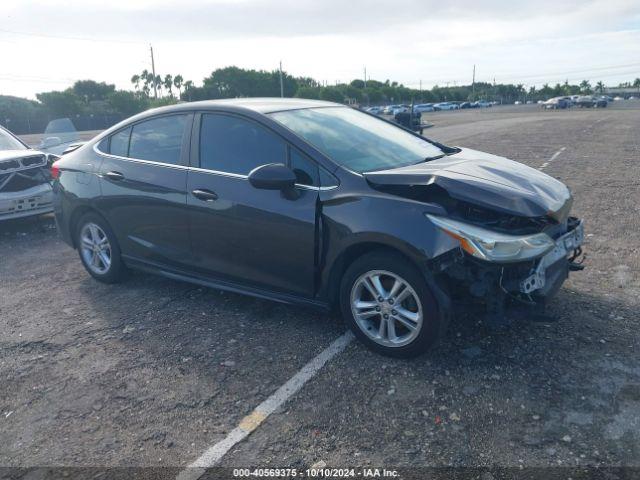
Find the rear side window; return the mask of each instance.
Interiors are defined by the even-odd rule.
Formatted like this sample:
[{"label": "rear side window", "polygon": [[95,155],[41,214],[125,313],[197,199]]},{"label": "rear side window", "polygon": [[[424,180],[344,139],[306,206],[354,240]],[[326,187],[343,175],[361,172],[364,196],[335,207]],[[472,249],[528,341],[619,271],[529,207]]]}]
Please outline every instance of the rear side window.
[{"label": "rear side window", "polygon": [[286,145],[282,139],[267,129],[254,122],[236,116],[213,114],[203,114],[201,119],[200,138],[200,167],[206,169],[229,173],[245,175],[256,167],[270,163],[286,163]]},{"label": "rear side window", "polygon": [[130,127],[113,135],[110,140],[109,152],[110,154],[125,157],[129,156],[128,155],[129,139],[130,138],[131,128]]},{"label": "rear side window", "polygon": [[[171,115],[141,122],[133,126],[130,140],[128,157],[136,159],[147,160],[170,164],[179,164],[180,160],[187,115]],[[112,154],[113,152],[113,137],[112,139]]]}]

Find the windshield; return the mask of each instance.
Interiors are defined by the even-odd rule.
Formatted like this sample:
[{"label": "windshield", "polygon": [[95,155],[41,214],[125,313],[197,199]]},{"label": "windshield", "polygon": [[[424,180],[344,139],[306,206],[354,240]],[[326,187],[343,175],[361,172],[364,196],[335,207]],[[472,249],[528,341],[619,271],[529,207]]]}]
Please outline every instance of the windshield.
[{"label": "windshield", "polygon": [[288,128],[321,151],[338,164],[358,173],[370,171],[395,168],[419,163],[431,158],[442,156],[444,153],[434,145],[393,125],[348,107],[326,107],[324,108],[293,110],[273,113],[271,117]]},{"label": "windshield", "polygon": [[25,145],[24,145],[10,134],[6,132],[2,129],[0,129],[0,150],[22,150],[26,149]]}]

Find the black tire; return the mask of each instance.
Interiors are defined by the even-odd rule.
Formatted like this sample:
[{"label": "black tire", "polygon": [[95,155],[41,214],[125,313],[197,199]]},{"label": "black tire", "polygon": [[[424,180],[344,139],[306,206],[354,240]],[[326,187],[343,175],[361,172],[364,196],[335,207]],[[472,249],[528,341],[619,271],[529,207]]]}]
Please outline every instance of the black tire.
[{"label": "black tire", "polygon": [[[348,267],[342,279],[340,289],[340,309],[345,321],[356,337],[372,350],[383,355],[398,358],[411,358],[424,353],[438,341],[444,331],[446,324],[446,318],[442,313],[435,296],[429,287],[424,276],[415,265],[398,253],[384,250],[377,250],[359,257]],[[415,338],[405,345],[399,346],[386,346],[376,342],[365,333],[357,323],[351,308],[351,295],[357,281],[366,273],[375,270],[381,270],[397,275],[407,282],[419,298],[421,304],[423,317],[421,326]]]},{"label": "black tire", "polygon": [[[118,283],[127,278],[128,271],[121,258],[121,251],[114,233],[106,220],[96,213],[87,213],[80,218],[76,225],[75,237],[75,241],[80,258],[83,265],[89,274],[98,281],[109,284]],[[100,273],[90,266],[83,252],[83,244],[81,236],[84,228],[90,224],[97,225],[105,235],[110,247],[110,265],[104,272]]]}]

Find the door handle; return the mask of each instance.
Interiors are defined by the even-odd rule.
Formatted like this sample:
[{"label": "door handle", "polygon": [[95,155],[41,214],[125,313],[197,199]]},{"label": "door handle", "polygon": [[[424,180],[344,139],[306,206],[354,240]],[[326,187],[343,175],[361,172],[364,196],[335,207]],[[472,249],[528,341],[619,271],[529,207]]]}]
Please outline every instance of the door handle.
[{"label": "door handle", "polygon": [[194,196],[199,199],[205,201],[213,201],[218,199],[218,195],[215,193],[209,190],[205,189],[197,189],[192,191],[193,196]]},{"label": "door handle", "polygon": [[105,172],[104,176],[111,180],[118,181],[119,181],[124,179],[124,175],[122,173],[114,171],[110,171],[106,173]]}]

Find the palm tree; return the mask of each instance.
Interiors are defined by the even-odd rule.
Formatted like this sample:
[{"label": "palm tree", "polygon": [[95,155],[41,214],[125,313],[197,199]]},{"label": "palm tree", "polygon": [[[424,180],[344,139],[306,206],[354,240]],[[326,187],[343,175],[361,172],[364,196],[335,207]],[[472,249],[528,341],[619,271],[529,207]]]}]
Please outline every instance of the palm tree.
[{"label": "palm tree", "polygon": [[144,69],[141,73],[140,76],[141,81],[142,79],[143,84],[142,89],[142,93],[147,97],[149,97],[151,89],[153,85],[153,76],[148,70]]},{"label": "palm tree", "polygon": [[173,85],[173,78],[171,74],[166,74],[163,83],[164,88],[168,91],[171,98],[173,98],[173,93],[172,89]]},{"label": "palm tree", "polygon": [[591,85],[589,81],[587,80],[582,80],[579,86],[582,93],[586,93],[587,94],[591,92]]},{"label": "palm tree", "polygon": [[161,92],[162,90],[163,83],[162,79],[160,75],[156,75],[154,78],[152,74],[153,83],[158,92],[158,96],[162,96]]},{"label": "palm tree", "polygon": [[139,75],[136,74],[131,77],[131,82],[134,86],[135,90],[138,91],[139,89],[139,84],[141,79],[140,75]]},{"label": "palm tree", "polygon": [[184,87],[186,95],[187,94],[189,94],[189,101],[191,101],[191,94],[190,94],[193,87],[193,82],[190,80],[188,80],[184,82]]},{"label": "palm tree", "polygon": [[600,92],[598,93],[603,93],[605,89],[605,86],[603,82],[602,81],[598,81],[596,85],[596,91]]},{"label": "palm tree", "polygon": [[145,69],[141,72],[140,77],[143,83],[143,90],[146,86],[148,90],[149,82],[149,72]]},{"label": "palm tree", "polygon": [[182,88],[184,79],[183,78],[180,74],[174,76],[173,81],[174,86],[178,89],[179,95],[180,98],[182,94]]}]

